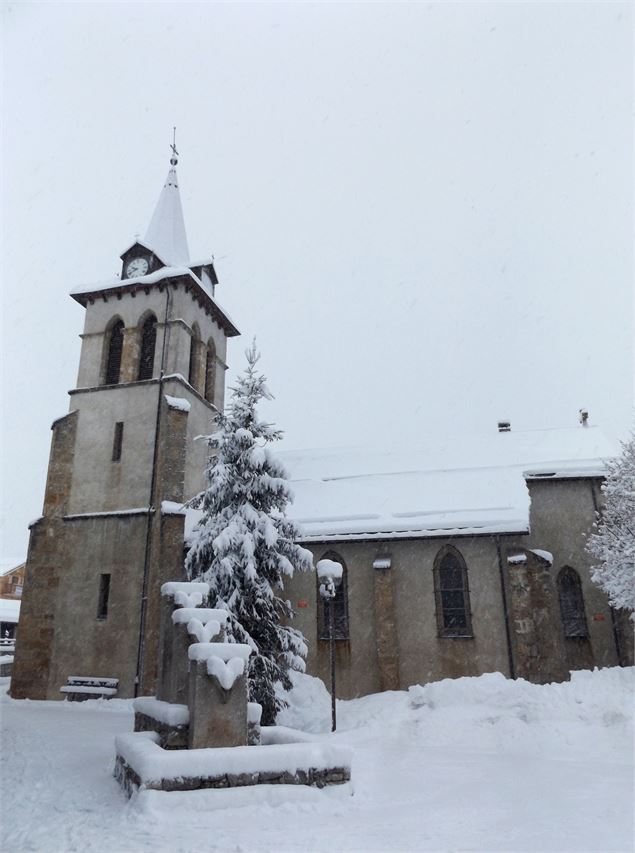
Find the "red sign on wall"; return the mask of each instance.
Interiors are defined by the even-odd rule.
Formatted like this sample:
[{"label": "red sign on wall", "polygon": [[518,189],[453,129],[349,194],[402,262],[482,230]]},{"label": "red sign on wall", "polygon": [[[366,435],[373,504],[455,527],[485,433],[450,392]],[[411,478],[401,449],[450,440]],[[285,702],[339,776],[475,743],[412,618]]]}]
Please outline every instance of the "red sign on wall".
[{"label": "red sign on wall", "polygon": [[304,599],[300,599],[297,603],[298,608],[306,608],[310,605],[309,604],[308,600]]},{"label": "red sign on wall", "polygon": [[605,618],[604,614],[596,614],[593,616],[593,620],[596,621],[603,621],[606,619]]}]

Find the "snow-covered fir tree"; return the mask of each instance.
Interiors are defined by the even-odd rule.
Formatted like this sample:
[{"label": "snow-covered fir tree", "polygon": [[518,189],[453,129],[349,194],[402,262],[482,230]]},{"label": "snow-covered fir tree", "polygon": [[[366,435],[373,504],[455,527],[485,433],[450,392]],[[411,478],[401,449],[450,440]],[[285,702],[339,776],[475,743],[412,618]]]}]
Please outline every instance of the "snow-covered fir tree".
[{"label": "snow-covered fir tree", "polygon": [[605,504],[597,525],[597,532],[589,537],[588,552],[598,560],[592,574],[592,579],[607,595],[612,606],[631,610],[635,620],[635,432],[629,441],[623,444],[621,455],[608,463],[608,474],[602,488],[605,496]]},{"label": "snow-covered fir tree", "polygon": [[291,577],[295,570],[306,571],[312,569],[312,554],[294,543],[298,533],[296,525],[286,517],[286,508],[292,497],[284,468],[267,446],[281,438],[282,432],[260,419],[257,409],[260,400],[271,399],[265,378],[256,368],[259,354],[254,343],[247,353],[247,368],[237,379],[226,414],[216,416],[217,431],[207,438],[209,446],[218,453],[211,455],[207,471],[208,485],[205,491],[193,504],[203,510],[186,563],[186,570],[190,579],[206,581],[210,586],[210,605],[229,610],[228,635],[235,641],[249,644],[253,649],[249,664],[250,699],[263,705],[263,724],[272,724],[278,711],[287,705],[275,688],[278,682],[285,691],[291,689],[290,670],[304,671],[307,649],[302,633],[283,623],[294,615],[289,602],[281,597],[284,576]]}]

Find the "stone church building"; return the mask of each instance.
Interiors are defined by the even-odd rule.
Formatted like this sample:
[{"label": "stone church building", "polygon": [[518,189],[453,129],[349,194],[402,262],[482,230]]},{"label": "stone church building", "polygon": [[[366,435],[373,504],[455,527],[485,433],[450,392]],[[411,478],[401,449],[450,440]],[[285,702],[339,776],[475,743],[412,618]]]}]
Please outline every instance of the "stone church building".
[{"label": "stone church building", "polygon": [[[632,635],[624,615],[611,610],[604,595],[592,583],[584,542],[600,507],[604,460],[614,452],[598,430],[584,423],[575,429],[516,433],[503,424],[489,436],[406,453],[318,452],[283,453],[297,498],[291,513],[302,526],[302,541],[318,559],[328,556],[345,566],[334,607],[339,696],[345,698],[442,678],[496,671],[540,682],[566,678],[570,668],[632,664]],[[194,437],[209,433],[214,413],[223,409],[228,338],[240,333],[216,300],[217,279],[212,258],[190,261],[174,158],[147,233],[122,252],[121,277],[75,289],[70,295],[86,309],[77,384],[70,392],[70,412],[54,422],[42,518],[32,523],[11,693],[14,698],[57,699],[69,676],[116,678],[119,697],[153,694],[157,675],[158,592],[163,582],[182,579],[184,551],[197,515],[182,504],[203,489],[207,446]],[[286,589],[309,647],[308,671],[326,678],[328,662],[327,632],[314,573],[295,576]]]}]

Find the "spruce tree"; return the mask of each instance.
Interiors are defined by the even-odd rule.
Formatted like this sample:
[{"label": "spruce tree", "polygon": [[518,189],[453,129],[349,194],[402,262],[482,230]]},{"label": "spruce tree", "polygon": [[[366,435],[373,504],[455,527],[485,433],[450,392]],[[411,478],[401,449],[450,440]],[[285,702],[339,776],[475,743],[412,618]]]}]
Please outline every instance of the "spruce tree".
[{"label": "spruce tree", "polygon": [[597,525],[597,533],[590,536],[587,547],[590,554],[598,560],[591,578],[607,595],[612,606],[634,611],[631,618],[635,618],[635,432],[630,440],[622,445],[622,454],[608,463],[608,473],[602,489],[605,497],[605,503]]},{"label": "spruce tree", "polygon": [[286,508],[292,497],[284,468],[268,446],[282,437],[281,431],[260,419],[257,410],[260,400],[271,399],[264,376],[256,371],[259,354],[254,343],[246,353],[247,367],[237,380],[227,412],[216,417],[217,432],[207,437],[209,448],[217,452],[211,454],[207,470],[208,487],[193,503],[203,510],[186,563],[187,574],[192,580],[205,581],[210,585],[209,605],[229,611],[228,636],[235,641],[249,644],[253,650],[248,664],[250,699],[263,705],[263,724],[274,724],[276,713],[287,705],[275,688],[278,682],[285,691],[291,689],[290,670],[304,671],[307,649],[302,633],[283,623],[293,617],[291,604],[281,597],[284,577],[291,577],[295,570],[306,571],[312,569],[312,554],[294,543],[299,533],[296,525],[286,517]]}]

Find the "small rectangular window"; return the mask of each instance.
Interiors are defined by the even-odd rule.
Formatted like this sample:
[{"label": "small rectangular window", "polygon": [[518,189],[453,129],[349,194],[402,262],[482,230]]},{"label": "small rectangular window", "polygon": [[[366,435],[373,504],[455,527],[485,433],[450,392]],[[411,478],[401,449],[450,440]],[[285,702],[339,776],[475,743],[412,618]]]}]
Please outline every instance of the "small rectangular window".
[{"label": "small rectangular window", "polygon": [[106,619],[108,614],[108,605],[110,586],[110,574],[100,574],[98,607],[97,614],[97,619]]},{"label": "small rectangular window", "polygon": [[124,422],[117,422],[115,425],[115,429],[112,456],[112,461],[120,461],[122,450],[123,434]]}]

